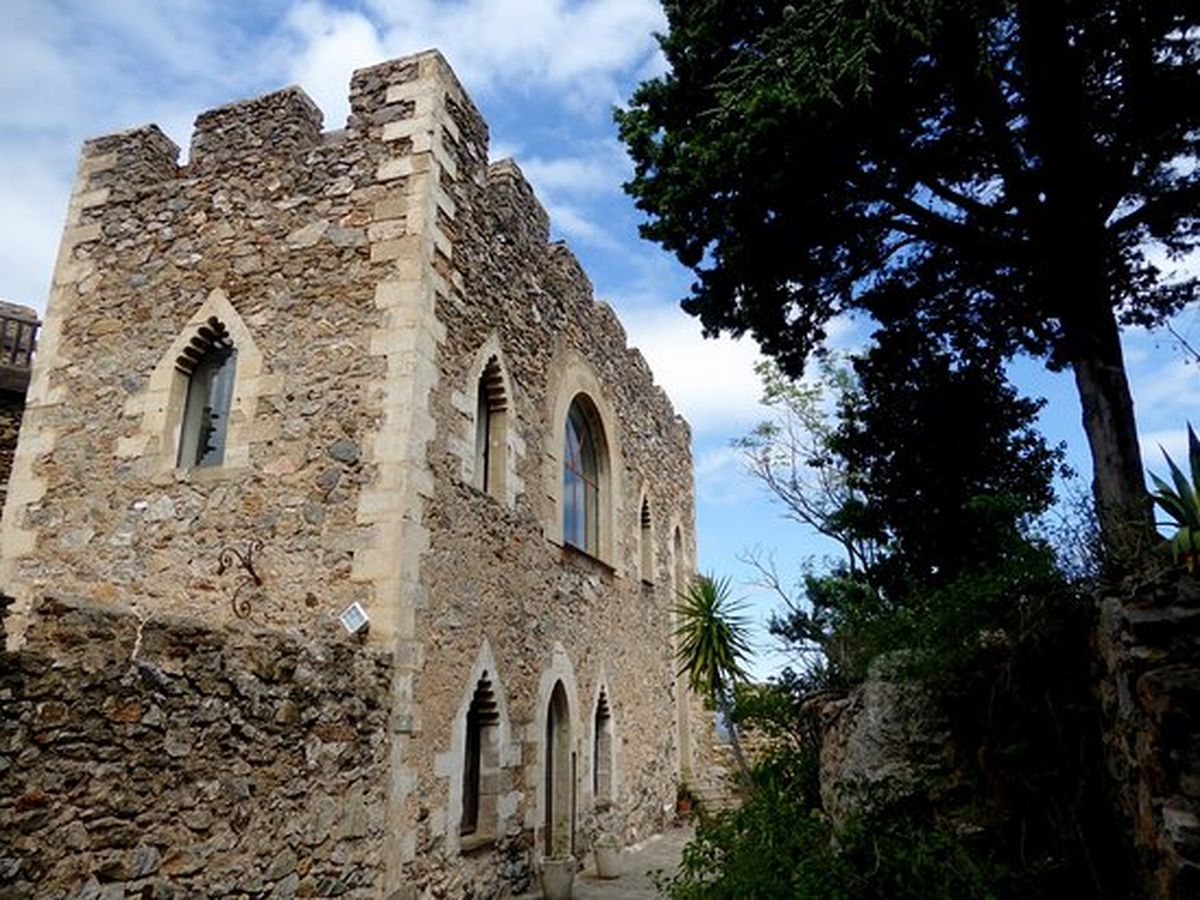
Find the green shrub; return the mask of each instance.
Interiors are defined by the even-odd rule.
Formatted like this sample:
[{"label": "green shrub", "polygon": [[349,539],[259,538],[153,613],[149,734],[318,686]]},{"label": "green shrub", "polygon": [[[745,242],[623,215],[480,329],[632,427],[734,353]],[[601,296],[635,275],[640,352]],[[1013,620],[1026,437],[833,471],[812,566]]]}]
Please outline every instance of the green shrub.
[{"label": "green shrub", "polygon": [[821,813],[817,793],[817,762],[813,752],[788,750],[764,760],[752,771],[753,787],[742,808],[700,821],[695,838],[685,849],[680,872],[659,886],[673,900],[779,900],[981,900],[1023,896],[1019,881],[1004,867],[951,832],[940,830],[918,812],[891,810],[883,814],[850,820],[836,835],[828,819]]}]

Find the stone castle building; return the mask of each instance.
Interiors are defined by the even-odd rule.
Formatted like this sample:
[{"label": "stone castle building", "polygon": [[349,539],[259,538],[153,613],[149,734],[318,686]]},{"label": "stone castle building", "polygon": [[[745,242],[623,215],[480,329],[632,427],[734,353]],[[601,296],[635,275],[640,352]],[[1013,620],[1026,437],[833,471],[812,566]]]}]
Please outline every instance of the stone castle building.
[{"label": "stone castle building", "polygon": [[154,125],[87,141],[82,153],[33,372],[1,528],[0,589],[13,597],[0,689],[6,699],[0,741],[0,892],[8,896],[245,896],[494,896],[525,891],[540,857],[583,854],[601,831],[632,842],[656,831],[702,744],[704,721],[674,673],[670,620],[675,592],[694,569],[694,513],[689,431],[566,246],[548,242],[548,219],[514,162],[488,163],[487,128],[441,56],[432,51],[355,72],[347,128],[323,134],[321,112],[295,87],[199,115],[187,162]]}]

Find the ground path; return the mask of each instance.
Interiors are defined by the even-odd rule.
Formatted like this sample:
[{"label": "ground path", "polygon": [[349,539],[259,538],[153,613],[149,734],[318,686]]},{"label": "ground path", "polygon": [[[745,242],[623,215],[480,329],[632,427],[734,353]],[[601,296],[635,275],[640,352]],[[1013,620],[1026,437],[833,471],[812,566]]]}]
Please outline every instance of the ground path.
[{"label": "ground path", "polygon": [[692,828],[672,828],[661,834],[621,853],[621,877],[614,879],[604,880],[596,878],[594,870],[587,870],[576,875],[573,894],[574,900],[649,900],[660,896],[654,886],[653,875],[655,871],[675,872],[679,864],[683,847],[692,836]]}]

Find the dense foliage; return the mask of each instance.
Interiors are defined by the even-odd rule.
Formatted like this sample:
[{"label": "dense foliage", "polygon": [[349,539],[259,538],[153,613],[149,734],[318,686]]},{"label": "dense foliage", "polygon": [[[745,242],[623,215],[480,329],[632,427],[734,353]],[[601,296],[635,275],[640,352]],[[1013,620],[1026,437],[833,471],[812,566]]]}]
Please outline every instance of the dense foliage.
[{"label": "dense foliage", "polygon": [[1148,533],[1149,509],[1117,323],[1155,323],[1197,295],[1196,277],[1166,277],[1147,258],[1152,246],[1176,260],[1200,242],[1200,6],[1189,0],[879,0],[831,4],[824,0],[666,0],[668,29],[660,41],[671,70],[641,85],[618,121],[637,168],[627,188],[650,218],[643,233],[676,254],[697,275],[684,309],[700,317],[707,331],[749,332],[789,374],[798,374],[833,316],[864,310],[887,328],[896,312],[920,311],[922,329],[937,334],[971,335],[1000,355],[1025,351],[1074,370],[1092,452],[1096,492],[1110,542],[1129,550]]},{"label": "dense foliage", "polygon": [[[1103,788],[1095,712],[1091,699],[1086,605],[1057,574],[1050,557],[1031,547],[1029,555],[925,594],[915,615],[867,613],[845,600],[837,634],[857,647],[863,660],[883,648],[914,647],[905,675],[936,699],[952,724],[952,775],[896,802],[860,794],[860,810],[836,828],[824,812],[817,787],[820,699],[813,700],[815,687],[830,688],[830,679],[789,672],[774,685],[745,686],[738,692],[735,719],[774,741],[777,751],[757,761],[743,805],[735,811],[703,819],[667,892],[674,900],[788,897],[798,900],[932,898],[1113,898],[1131,897],[1130,870],[1115,838]],[[876,786],[878,797],[887,795],[887,783]]]},{"label": "dense foliage", "polygon": [[779,898],[842,900],[977,900],[1005,896],[996,889],[1006,881],[1018,884],[1000,863],[972,851],[967,842],[930,826],[922,815],[892,812],[887,816],[859,816],[834,836],[831,823],[819,812],[815,759],[809,751],[788,749],[763,761],[754,769],[752,789],[744,806],[727,815],[704,819],[698,827],[696,839],[686,847],[680,871],[662,885],[672,900],[775,900]]},{"label": "dense foliage", "polygon": [[1001,562],[1012,549],[1012,534],[1048,509],[1055,499],[1051,481],[1062,469],[1063,448],[1050,448],[1036,428],[1036,417],[1043,403],[1019,396],[1005,378],[1002,359],[980,348],[959,351],[925,330],[919,317],[898,318],[877,333],[875,344],[852,361],[856,387],[841,394],[838,428],[830,435],[830,451],[840,457],[853,478],[864,508],[858,525],[887,546],[886,558],[875,564],[875,585],[892,595],[903,589],[903,582],[925,585],[945,584],[963,571]]},{"label": "dense foliage", "polygon": [[[1091,696],[1086,587],[1066,576],[1053,546],[1034,526],[1055,498],[1050,484],[1061,467],[1061,450],[1048,447],[1034,427],[1039,404],[1016,395],[995,355],[964,349],[898,322],[845,369],[826,364],[822,381],[790,382],[766,368],[767,400],[777,415],[741,443],[755,471],[795,518],[814,526],[846,551],[843,559],[809,571],[798,594],[789,593],[774,570],[763,570],[787,602],[771,629],[807,663],[770,685],[739,689],[734,716],[784,749],[758,764],[741,810],[703,822],[669,891],[672,897],[921,898],[1121,897],[1128,886],[1104,805],[1096,713]],[[951,774],[894,803],[881,785],[837,828],[825,817],[815,783],[820,734],[813,697],[855,689],[884,654],[899,662],[891,674],[919,686],[951,724]]]},{"label": "dense foliage", "polygon": [[915,330],[910,322],[879,333],[877,342],[843,369],[825,365],[823,379],[795,385],[766,369],[767,402],[776,415],[739,443],[748,455],[751,469],[796,518],[838,541],[846,557],[824,571],[809,572],[800,598],[768,572],[787,607],[773,627],[794,648],[820,651],[823,675],[833,687],[861,679],[871,658],[884,651],[930,645],[930,654],[943,659],[979,629],[1008,627],[1021,611],[1019,598],[1039,593],[1057,576],[1050,546],[1031,538],[1031,525],[1053,502],[1052,478],[1062,471],[1062,448],[1050,448],[1035,428],[1040,403],[1020,397],[1004,377],[1001,361],[976,350],[968,358],[944,341]]}]

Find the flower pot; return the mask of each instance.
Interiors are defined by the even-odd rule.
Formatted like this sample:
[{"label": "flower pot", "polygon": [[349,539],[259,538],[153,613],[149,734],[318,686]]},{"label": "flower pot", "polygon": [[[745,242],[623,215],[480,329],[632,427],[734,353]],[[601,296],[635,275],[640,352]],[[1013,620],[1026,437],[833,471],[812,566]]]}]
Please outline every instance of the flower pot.
[{"label": "flower pot", "polygon": [[596,874],[600,879],[615,879],[621,875],[620,858],[620,847],[614,842],[596,843],[593,849],[595,858]]},{"label": "flower pot", "polygon": [[568,856],[561,858],[545,858],[542,863],[541,880],[543,892],[545,900],[570,900],[572,895],[576,861],[573,857]]}]

